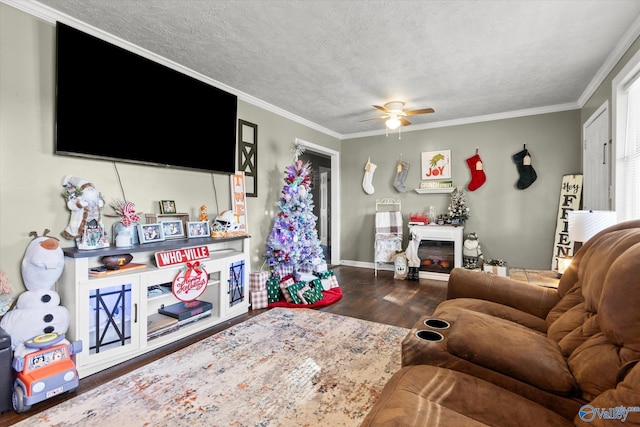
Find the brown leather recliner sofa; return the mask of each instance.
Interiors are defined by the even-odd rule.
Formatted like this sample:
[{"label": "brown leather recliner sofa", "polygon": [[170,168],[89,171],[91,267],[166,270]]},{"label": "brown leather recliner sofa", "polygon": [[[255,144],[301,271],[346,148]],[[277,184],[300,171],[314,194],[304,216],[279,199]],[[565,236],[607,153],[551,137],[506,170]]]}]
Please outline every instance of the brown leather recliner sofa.
[{"label": "brown leather recliner sofa", "polygon": [[481,272],[454,268],[449,278],[447,300],[440,304],[431,316],[426,316],[414,326],[402,343],[402,369],[394,375],[361,426],[505,426],[640,425],[640,273],[640,219],[618,224],[599,233],[581,247],[555,290]]}]

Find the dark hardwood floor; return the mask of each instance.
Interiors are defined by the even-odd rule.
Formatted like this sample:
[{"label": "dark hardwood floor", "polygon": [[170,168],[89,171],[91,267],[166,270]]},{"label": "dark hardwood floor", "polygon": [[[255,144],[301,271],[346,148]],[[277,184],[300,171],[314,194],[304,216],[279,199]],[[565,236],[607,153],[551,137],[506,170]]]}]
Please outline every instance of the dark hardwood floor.
[{"label": "dark hardwood floor", "polygon": [[[333,268],[343,293],[343,299],[330,306],[318,310],[401,327],[410,328],[423,316],[431,314],[435,308],[446,296],[446,282],[422,279],[416,281],[394,280],[392,271],[378,271],[377,278],[372,269],[344,266],[338,266]],[[195,335],[82,379],[78,388],[73,392],[58,396],[34,405],[30,410],[22,414],[18,414],[11,410],[0,415],[0,426],[10,426],[39,412],[76,396],[80,396],[92,389],[153,361],[266,311],[268,309],[252,310],[245,314],[229,320]]]}]

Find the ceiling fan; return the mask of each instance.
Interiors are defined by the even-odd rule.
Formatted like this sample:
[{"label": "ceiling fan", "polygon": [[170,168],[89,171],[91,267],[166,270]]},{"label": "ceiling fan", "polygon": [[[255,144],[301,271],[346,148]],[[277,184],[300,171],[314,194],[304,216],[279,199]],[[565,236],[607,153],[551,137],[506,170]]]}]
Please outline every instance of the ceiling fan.
[{"label": "ceiling fan", "polygon": [[396,129],[401,125],[406,126],[412,123],[404,117],[422,114],[434,113],[436,111],[432,108],[428,108],[412,110],[404,110],[404,102],[397,101],[387,102],[384,106],[373,105],[373,107],[385,113],[384,115],[376,118],[363,120],[364,121],[382,119],[386,119],[385,123],[388,129]]}]

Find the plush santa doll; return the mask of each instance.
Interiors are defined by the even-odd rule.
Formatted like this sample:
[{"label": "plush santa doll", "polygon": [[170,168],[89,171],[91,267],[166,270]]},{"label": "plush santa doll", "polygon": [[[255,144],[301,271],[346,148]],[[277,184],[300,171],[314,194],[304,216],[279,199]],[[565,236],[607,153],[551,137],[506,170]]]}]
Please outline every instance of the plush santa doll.
[{"label": "plush santa doll", "polygon": [[61,234],[65,238],[72,240],[82,237],[86,225],[94,220],[97,224],[102,225],[101,216],[101,209],[105,204],[104,200],[98,190],[89,182],[84,179],[73,176],[65,176],[63,180],[63,185],[64,189],[63,196],[66,198],[67,206],[71,212],[69,224]]}]

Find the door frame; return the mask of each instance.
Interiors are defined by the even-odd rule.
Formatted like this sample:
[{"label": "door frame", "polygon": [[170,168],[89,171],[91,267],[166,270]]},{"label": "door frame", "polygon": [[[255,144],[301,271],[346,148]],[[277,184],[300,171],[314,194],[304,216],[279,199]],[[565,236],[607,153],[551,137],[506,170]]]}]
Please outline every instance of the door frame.
[{"label": "door frame", "polygon": [[331,163],[331,204],[329,217],[331,218],[331,260],[328,262],[333,265],[339,265],[341,260],[340,241],[340,199],[339,194],[340,172],[340,152],[327,148],[311,142],[296,138],[295,143],[300,145],[310,152],[315,153],[322,154],[330,157]]},{"label": "door frame", "polygon": [[330,237],[327,232],[327,229],[329,222],[328,216],[329,212],[327,205],[329,205],[326,195],[329,190],[327,188],[327,184],[330,180],[328,175],[331,171],[327,172],[325,167],[319,167],[319,180],[320,186],[319,199],[319,236],[321,245],[329,246],[329,242],[331,241]]}]

